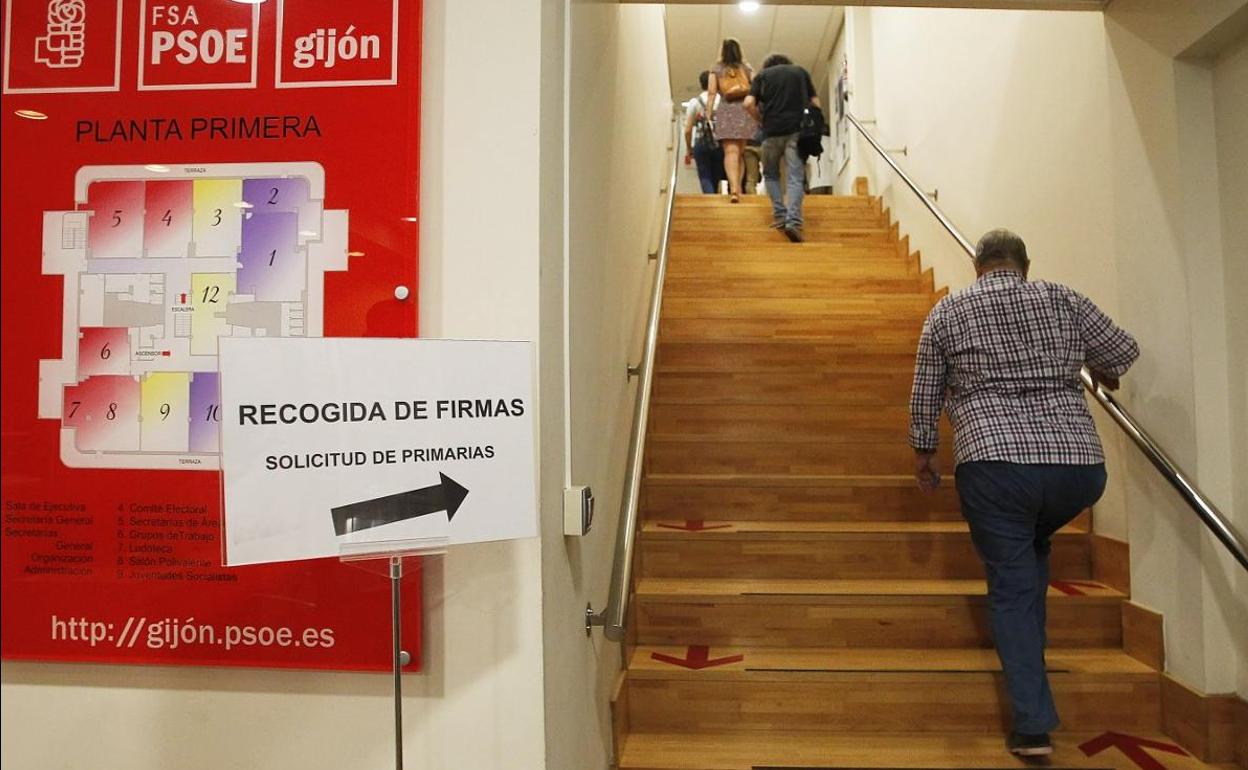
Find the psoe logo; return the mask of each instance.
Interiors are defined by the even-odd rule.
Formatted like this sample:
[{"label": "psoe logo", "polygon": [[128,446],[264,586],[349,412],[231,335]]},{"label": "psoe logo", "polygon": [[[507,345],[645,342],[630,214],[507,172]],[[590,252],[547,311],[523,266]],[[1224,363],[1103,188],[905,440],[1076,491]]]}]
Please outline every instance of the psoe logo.
[{"label": "psoe logo", "polygon": [[397,84],[397,61],[399,0],[358,0],[354,2],[329,4],[312,0],[277,0],[277,24],[276,85],[280,88],[342,86],[391,85]]},{"label": "psoe logo", "polygon": [[215,1],[185,4],[164,3],[159,0],[141,0],[139,90],[172,90],[254,88],[256,81],[259,11],[259,4]]},{"label": "psoe logo", "polygon": [[35,39],[34,62],[56,69],[80,67],[84,60],[86,49],[86,0],[52,0],[48,3],[46,34]]},{"label": "psoe logo", "polygon": [[122,0],[5,0],[4,60],[3,89],[5,93],[57,93],[119,90],[122,22],[121,10]]}]

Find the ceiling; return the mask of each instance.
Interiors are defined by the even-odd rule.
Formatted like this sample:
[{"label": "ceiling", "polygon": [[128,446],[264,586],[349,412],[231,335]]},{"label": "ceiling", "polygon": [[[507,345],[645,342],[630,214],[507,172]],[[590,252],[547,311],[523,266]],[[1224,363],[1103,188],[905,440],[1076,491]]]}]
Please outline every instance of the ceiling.
[{"label": "ceiling", "polygon": [[757,68],[769,53],[779,51],[810,71],[817,85],[826,74],[824,65],[831,53],[844,17],[843,7],[837,6],[764,5],[756,12],[748,14],[731,5],[668,4],[666,8],[668,53],[674,100],[684,101],[700,92],[698,76],[701,71],[709,68],[718,57],[720,43],[726,37],[734,37],[741,42],[747,61]]}]

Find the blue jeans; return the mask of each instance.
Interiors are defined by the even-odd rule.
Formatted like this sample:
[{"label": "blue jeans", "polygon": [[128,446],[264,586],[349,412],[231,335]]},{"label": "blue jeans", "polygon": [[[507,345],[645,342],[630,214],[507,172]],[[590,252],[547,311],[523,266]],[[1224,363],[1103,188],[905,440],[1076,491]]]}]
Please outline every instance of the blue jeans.
[{"label": "blue jeans", "polygon": [[700,149],[695,147],[692,152],[696,166],[702,193],[707,194],[716,194],[720,179],[725,179],[724,172],[724,155],[722,147],[717,146],[709,150]]},{"label": "blue jeans", "polygon": [[956,485],[963,513],[987,574],[990,618],[993,636],[1013,706],[1014,731],[1029,734],[1047,733],[1060,724],[1045,670],[1046,617],[1045,602],[1049,581],[1049,557],[1052,535],[1100,498],[1106,483],[1105,465],[1038,465],[1000,462],[967,462],[956,467]]},{"label": "blue jeans", "polygon": [[[762,162],[765,185],[772,202],[774,222],[782,223],[789,228],[801,228],[803,224],[802,205],[805,192],[805,164],[799,154],[797,146],[799,133],[768,137],[762,142]],[[787,175],[787,205],[780,181],[780,166],[782,159],[785,164]]]}]

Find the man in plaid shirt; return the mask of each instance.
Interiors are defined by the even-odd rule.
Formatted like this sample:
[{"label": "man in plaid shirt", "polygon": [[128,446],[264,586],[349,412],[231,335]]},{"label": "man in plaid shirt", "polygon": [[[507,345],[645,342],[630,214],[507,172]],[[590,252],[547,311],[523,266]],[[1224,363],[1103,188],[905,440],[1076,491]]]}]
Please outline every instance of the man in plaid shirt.
[{"label": "man in plaid shirt", "polygon": [[1101,497],[1106,481],[1104,455],[1078,376],[1085,363],[1102,386],[1112,389],[1139,355],[1138,344],[1083,295],[1058,284],[1027,280],[1029,263],[1024,242],[1010,231],[994,230],[979,240],[975,258],[978,280],[971,286],[939,301],[926,320],[919,344],[911,399],[910,443],[916,453],[916,475],[920,487],[929,492],[941,483],[936,460],[940,409],[947,409],[954,431],[955,478],[963,513],[987,574],[992,630],[1013,705],[1014,723],[1008,746],[1015,755],[1034,756],[1053,752],[1049,734],[1059,723],[1045,671],[1045,600],[1049,582],[1048,559],[1051,536]]}]

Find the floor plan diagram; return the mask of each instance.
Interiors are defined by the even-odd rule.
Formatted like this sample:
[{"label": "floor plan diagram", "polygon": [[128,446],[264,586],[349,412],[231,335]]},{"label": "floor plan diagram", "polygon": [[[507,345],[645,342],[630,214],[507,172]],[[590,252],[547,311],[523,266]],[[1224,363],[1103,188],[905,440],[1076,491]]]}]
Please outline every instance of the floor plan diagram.
[{"label": "floor plan diagram", "polygon": [[61,359],[40,361],[39,416],[61,421],[60,458],[70,467],[217,469],[220,418],[217,343],[221,336],[313,337],[322,335],[324,272],[347,269],[348,211],[324,209],[325,173],[317,162],[82,167],[75,180],[75,210],[43,213],[43,273],[64,276],[63,341]]}]

